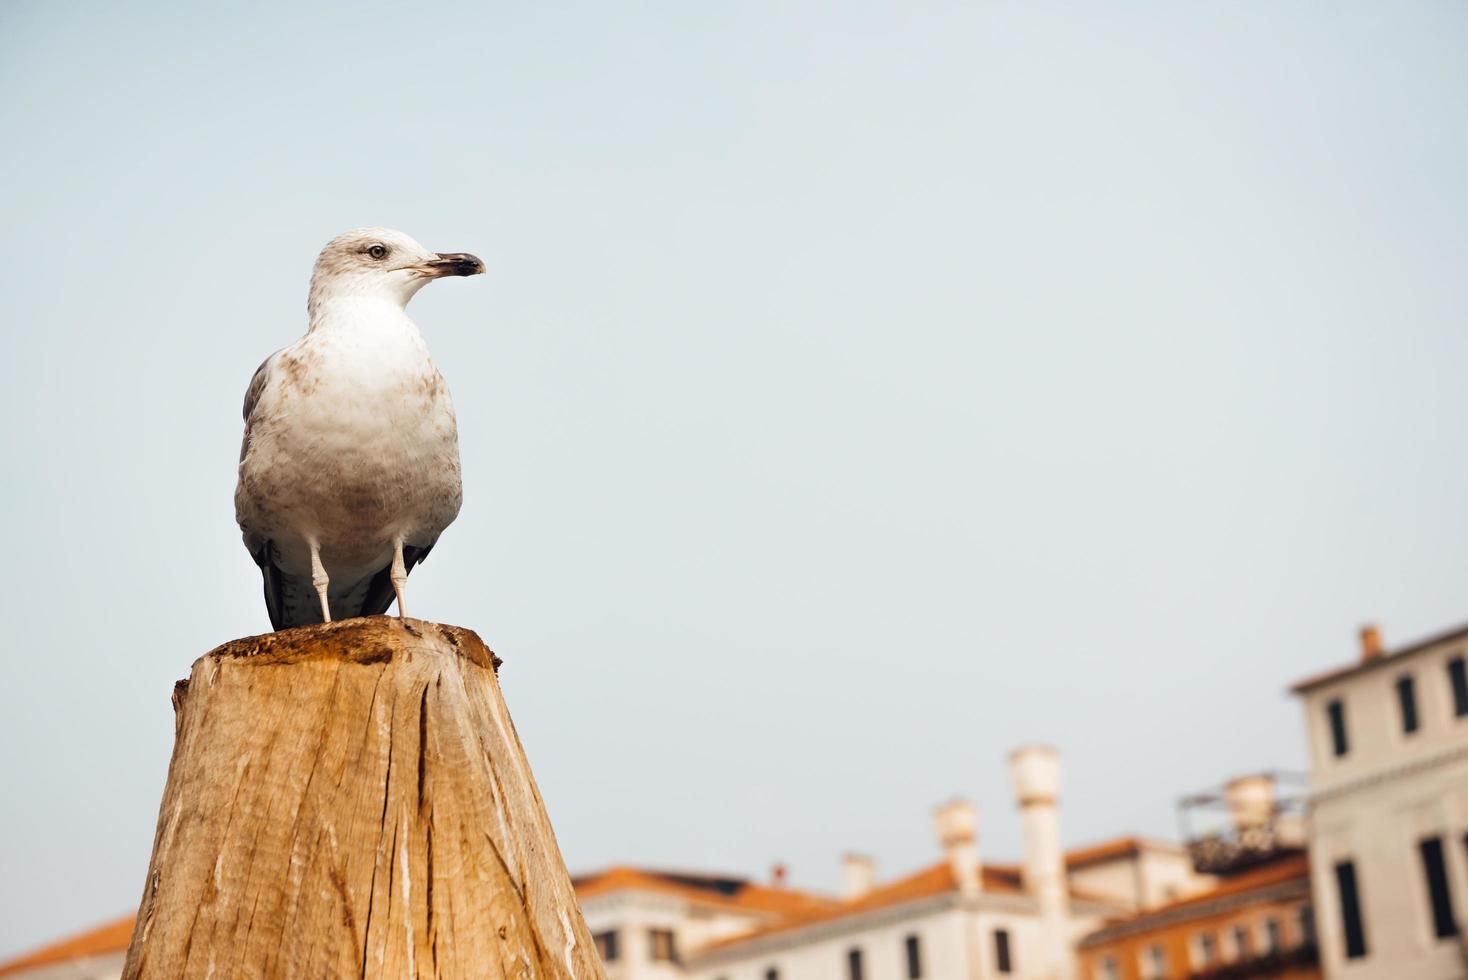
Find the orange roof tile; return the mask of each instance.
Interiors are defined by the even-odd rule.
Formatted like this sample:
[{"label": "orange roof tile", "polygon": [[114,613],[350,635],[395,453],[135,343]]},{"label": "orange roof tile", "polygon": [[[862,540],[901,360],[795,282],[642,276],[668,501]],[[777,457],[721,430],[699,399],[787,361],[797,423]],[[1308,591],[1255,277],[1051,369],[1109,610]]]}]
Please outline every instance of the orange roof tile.
[{"label": "orange roof tile", "polygon": [[[858,899],[839,903],[833,907],[803,915],[793,915],[752,932],[724,939],[711,944],[708,949],[723,948],[754,939],[856,914],[873,909],[943,894],[956,890],[957,886],[950,865],[945,861],[888,884],[877,887]],[[989,886],[990,868],[984,868],[985,887]],[[1007,889],[1007,882],[995,882]]]},{"label": "orange roof tile", "polygon": [[1124,836],[1073,849],[1065,854],[1067,868],[1073,869],[1103,862],[1137,856],[1145,850],[1163,850],[1181,853],[1183,848],[1173,843],[1132,836]]},{"label": "orange roof tile", "polygon": [[82,933],[37,949],[0,965],[0,977],[32,968],[126,951],[130,942],[136,916],[130,915]]},{"label": "orange roof tile", "polygon": [[1221,879],[1216,886],[1200,893],[1176,900],[1138,914],[1112,920],[1095,932],[1081,940],[1082,947],[1110,941],[1110,932],[1121,926],[1127,934],[1142,933],[1177,921],[1211,913],[1208,907],[1219,900],[1246,898],[1251,891],[1261,892],[1297,880],[1308,883],[1310,871],[1307,853],[1295,850],[1269,862]]},{"label": "orange roof tile", "polygon": [[1138,837],[1129,836],[1118,838],[1071,850],[1065,854],[1066,866],[1072,868],[1134,856],[1142,851],[1143,843]]},{"label": "orange roof tile", "polygon": [[1302,851],[1289,853],[1270,862],[1222,879],[1216,887],[1199,894],[1180,899],[1158,908],[1154,912],[1183,908],[1204,903],[1212,899],[1244,893],[1252,890],[1264,888],[1297,878],[1309,878],[1308,855]]},{"label": "orange roof tile", "polygon": [[793,914],[837,904],[834,900],[814,893],[788,888],[773,888],[753,883],[741,878],[638,869],[625,866],[615,866],[604,871],[575,877],[573,883],[578,899],[583,900],[618,890],[644,890],[676,895],[692,901],[731,909],[762,913]]},{"label": "orange roof tile", "polygon": [[[751,932],[720,940],[705,949],[721,949],[774,934],[781,933],[878,909],[937,896],[957,891],[958,886],[950,864],[945,860],[907,876],[874,888],[859,898],[792,915]],[[1023,894],[1022,873],[1018,867],[1003,865],[983,865],[982,870],[982,888],[985,893]],[[1073,889],[1070,894],[1077,899],[1105,901],[1090,894]]]}]

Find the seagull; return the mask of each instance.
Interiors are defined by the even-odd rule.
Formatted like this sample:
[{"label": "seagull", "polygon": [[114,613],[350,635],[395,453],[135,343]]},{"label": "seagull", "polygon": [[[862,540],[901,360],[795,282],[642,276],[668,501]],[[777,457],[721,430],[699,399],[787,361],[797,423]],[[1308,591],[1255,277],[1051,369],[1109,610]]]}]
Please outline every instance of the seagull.
[{"label": "seagull", "polygon": [[245,427],[235,499],[236,515],[245,545],[262,573],[266,606],[274,630],[385,612],[396,598],[399,617],[405,615],[404,588],[409,571],[426,556],[460,509],[462,495],[456,421],[449,391],[405,305],[434,278],[483,274],[485,264],[469,253],[433,253],[400,231],[361,227],[329,241],[316,260],[308,300],[309,328],[303,338],[268,357],[254,373],[244,400]]}]

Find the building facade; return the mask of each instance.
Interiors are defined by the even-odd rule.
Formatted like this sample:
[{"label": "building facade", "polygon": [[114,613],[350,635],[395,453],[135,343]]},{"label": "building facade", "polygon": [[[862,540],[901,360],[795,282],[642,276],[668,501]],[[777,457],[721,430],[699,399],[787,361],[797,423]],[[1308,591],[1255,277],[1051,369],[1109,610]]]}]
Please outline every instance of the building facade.
[{"label": "building facade", "polygon": [[1224,980],[1270,977],[1279,980],[1314,980],[1321,976],[1313,928],[1309,865],[1304,853],[1297,852],[1268,861],[1225,879],[1209,892],[1111,923],[1081,940],[1077,949],[1083,980],[1179,980],[1214,977]]},{"label": "building facade", "polygon": [[1281,774],[1267,773],[1233,778],[1220,789],[1185,797],[1180,804],[1194,869],[1209,874],[1212,885],[1202,893],[1176,899],[1111,921],[1079,942],[1078,954],[1083,980],[1240,980],[1269,977],[1285,980],[1312,980],[1321,976],[1315,938],[1309,862],[1304,851],[1305,832],[1298,798],[1282,796],[1277,789]]},{"label": "building facade", "polygon": [[[1033,745],[1014,752],[1009,759],[1025,852],[1018,864],[990,863],[980,854],[977,808],[959,799],[937,808],[933,823],[939,854],[932,864],[891,881],[878,881],[874,861],[854,853],[843,858],[841,895],[822,895],[790,887],[782,871],[764,885],[736,877],[616,867],[574,879],[579,903],[611,980],[1020,980],[1076,980],[1074,943],[1106,920],[1204,891],[1212,879],[1194,873],[1188,854],[1180,847],[1128,837],[1068,852],[1061,847],[1059,820],[1060,763],[1054,750]],[[5,980],[117,980],[132,925],[131,917],[0,966]]]},{"label": "building facade", "polygon": [[1468,975],[1468,958],[1464,955],[1462,917],[1468,906],[1468,660],[1468,628],[1461,628],[1388,652],[1374,626],[1362,630],[1360,660],[1342,668],[1301,682],[1293,687],[1303,706],[1311,761],[1309,847],[1321,953],[1326,975],[1341,980],[1455,980]]},{"label": "building facade", "polygon": [[[1012,753],[1010,763],[1025,850],[1019,864],[994,864],[983,859],[979,845],[977,809],[961,799],[937,808],[933,826],[941,856],[934,864],[892,881],[878,882],[870,860],[849,854],[843,863],[843,894],[835,899],[806,895],[746,930],[713,936],[720,929],[689,924],[684,932],[670,919],[658,927],[676,933],[682,973],[664,959],[651,969],[645,954],[654,947],[646,927],[649,896],[638,897],[630,886],[582,902],[602,946],[617,950],[607,964],[618,980],[679,976],[711,980],[964,980],[1013,977],[1040,980],[1074,980],[1074,941],[1107,918],[1206,887],[1181,848],[1128,838],[1067,853],[1061,847],[1059,825],[1060,759],[1049,747],[1030,746]],[[630,939],[639,949],[636,962],[624,953]],[[748,906],[737,893],[730,898]]]},{"label": "building facade", "polygon": [[840,904],[836,899],[792,888],[784,881],[784,871],[778,868],[769,885],[761,885],[742,878],[619,867],[575,878],[574,882],[579,903],[610,980],[669,980],[686,977],[688,956],[713,944],[791,920],[819,914]]}]

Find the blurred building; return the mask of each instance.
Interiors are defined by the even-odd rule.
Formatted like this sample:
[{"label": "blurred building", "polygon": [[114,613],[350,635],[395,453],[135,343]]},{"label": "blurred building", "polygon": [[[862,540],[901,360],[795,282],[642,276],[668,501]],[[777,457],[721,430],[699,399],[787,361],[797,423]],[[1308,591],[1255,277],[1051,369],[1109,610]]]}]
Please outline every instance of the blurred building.
[{"label": "blurred building", "polygon": [[767,886],[738,877],[619,867],[573,879],[577,896],[610,980],[684,977],[687,956],[712,944],[762,929],[771,925],[816,914],[840,904],[835,899],[789,887],[783,867],[776,867]]},{"label": "blurred building", "polygon": [[1468,635],[1468,626],[1391,651],[1385,650],[1376,627],[1363,628],[1358,661],[1295,685],[1304,709],[1310,756],[1310,856],[1321,950],[1326,976],[1343,980],[1446,980],[1468,976],[1461,924],[1468,900]]},{"label": "blurred building", "polygon": [[879,880],[873,860],[853,853],[842,859],[843,894],[835,898],[793,891],[778,872],[766,887],[735,880],[614,870],[578,881],[578,894],[612,980],[661,980],[684,976],[707,980],[879,980],[992,977],[1073,978],[1075,939],[1107,918],[1205,888],[1183,848],[1126,838],[1066,853],[1059,842],[1059,757],[1048,747],[1024,747],[1011,755],[1010,763],[1025,849],[1019,865],[986,862],[979,846],[977,808],[962,800],[938,807],[933,820],[940,856],[933,864],[890,881]]},{"label": "blurred building", "polygon": [[[891,880],[881,880],[872,859],[851,853],[842,860],[842,894],[829,896],[792,888],[781,868],[764,884],[736,877],[618,867],[575,878],[577,897],[611,980],[879,980],[1003,978],[1074,980],[1076,940],[1107,920],[1201,892],[1213,879],[1195,872],[1188,852],[1178,846],[1128,837],[1068,852],[1062,850],[1059,823],[1060,764],[1053,749],[1031,746],[1012,753],[1010,766],[1023,837],[1023,855],[1017,865],[985,861],[979,846],[977,808],[959,799],[937,808],[933,824],[938,853],[935,863]],[[5,980],[117,980],[131,931],[131,917],[0,966]]]},{"label": "blurred building", "polygon": [[1299,796],[1279,792],[1293,781],[1280,773],[1240,776],[1217,790],[1185,797],[1181,804],[1187,846],[1197,872],[1208,875],[1213,883],[1206,891],[1111,921],[1078,942],[1078,956],[1084,980],[1177,980],[1185,978],[1310,980],[1321,976],[1313,926],[1309,864],[1304,851],[1305,833]]}]

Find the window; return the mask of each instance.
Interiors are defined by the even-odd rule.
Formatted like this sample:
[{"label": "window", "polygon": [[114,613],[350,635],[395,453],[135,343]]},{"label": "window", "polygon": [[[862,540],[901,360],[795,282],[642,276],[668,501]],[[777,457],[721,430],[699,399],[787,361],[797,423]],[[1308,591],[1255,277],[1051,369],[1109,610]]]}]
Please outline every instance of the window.
[{"label": "window", "polygon": [[1233,926],[1231,930],[1234,956],[1235,959],[1241,961],[1249,959],[1251,955],[1251,947],[1249,931],[1246,925],[1240,924]]},{"label": "window", "polygon": [[1313,906],[1309,904],[1304,904],[1297,909],[1297,923],[1300,937],[1299,946],[1313,946],[1316,941],[1316,935]]},{"label": "window", "polygon": [[1331,733],[1333,755],[1337,757],[1343,756],[1347,753],[1349,748],[1345,723],[1345,713],[1343,701],[1337,699],[1328,703],[1327,712]]},{"label": "window", "polygon": [[994,929],[995,958],[997,973],[1008,974],[1013,972],[1013,965],[1009,931],[1005,929]]},{"label": "window", "polygon": [[863,980],[863,958],[861,949],[854,948],[849,950],[847,955],[848,971],[848,980]]},{"label": "window", "polygon": [[1349,960],[1366,956],[1367,947],[1361,911],[1354,865],[1351,861],[1337,862],[1334,868],[1345,942],[1345,955]]},{"label": "window", "polygon": [[906,975],[910,980],[917,980],[922,977],[921,953],[919,936],[915,935],[908,935],[905,940],[905,954],[907,970]]},{"label": "window", "polygon": [[651,929],[649,933],[650,945],[650,959],[655,962],[679,962],[675,937],[671,930]]},{"label": "window", "polygon": [[1198,949],[1201,966],[1208,967],[1216,965],[1218,961],[1218,953],[1216,937],[1211,933],[1201,933],[1198,938]]},{"label": "window", "polygon": [[1453,913],[1450,889],[1445,864],[1443,844],[1441,837],[1425,838],[1419,842],[1419,850],[1432,911],[1435,936],[1440,939],[1457,936],[1458,930]]},{"label": "window", "polygon": [[1411,675],[1405,675],[1397,679],[1395,684],[1400,710],[1403,734],[1411,734],[1416,732],[1419,727],[1414,680]]},{"label": "window", "polygon": [[1168,973],[1168,962],[1165,948],[1159,944],[1154,944],[1147,949],[1142,965],[1142,973],[1146,980],[1166,980]]},{"label": "window", "polygon": [[1271,954],[1280,952],[1283,947],[1281,925],[1280,920],[1275,917],[1270,917],[1265,920],[1265,952]]},{"label": "window", "polygon": [[1118,964],[1115,958],[1108,954],[1101,957],[1099,961],[1099,968],[1101,980],[1120,980],[1120,972]]},{"label": "window", "polygon": [[594,934],[593,939],[595,948],[603,962],[615,962],[618,958],[618,933],[614,930]]},{"label": "window", "polygon": [[1463,657],[1459,656],[1451,660],[1448,664],[1449,677],[1453,695],[1455,716],[1460,717],[1468,715],[1468,668]]}]

